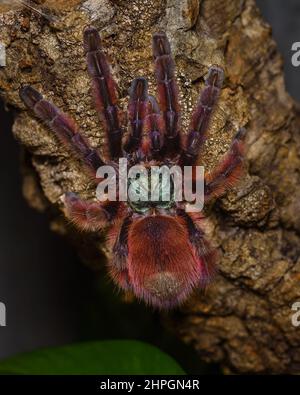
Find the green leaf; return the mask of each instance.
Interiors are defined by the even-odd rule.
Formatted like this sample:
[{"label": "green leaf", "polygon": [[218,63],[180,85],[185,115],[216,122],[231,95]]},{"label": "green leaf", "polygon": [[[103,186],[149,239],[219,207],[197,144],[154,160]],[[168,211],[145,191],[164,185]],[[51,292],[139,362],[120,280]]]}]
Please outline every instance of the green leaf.
[{"label": "green leaf", "polygon": [[95,375],[116,374],[147,374],[151,375],[156,374],[184,374],[184,372],[178,364],[169,356],[154,346],[139,341],[127,340],[114,340],[110,341],[104,341],[81,343],[61,347],[35,351],[33,352],[19,355],[0,362],[0,374],[91,374]]}]

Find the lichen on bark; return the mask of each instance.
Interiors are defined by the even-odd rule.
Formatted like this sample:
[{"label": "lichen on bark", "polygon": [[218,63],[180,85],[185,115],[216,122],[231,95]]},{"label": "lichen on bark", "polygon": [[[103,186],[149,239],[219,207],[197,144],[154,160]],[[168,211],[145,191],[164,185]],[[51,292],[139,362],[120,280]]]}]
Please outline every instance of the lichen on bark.
[{"label": "lichen on bark", "polygon": [[[184,341],[193,345],[203,360],[222,364],[228,371],[261,373],[300,372],[300,339],[298,331],[291,323],[291,304],[300,299],[299,279],[300,275],[299,243],[300,221],[300,192],[299,173],[300,157],[299,118],[295,104],[285,91],[281,59],[271,35],[270,27],[263,21],[253,0],[132,0],[78,0],[74,1],[40,1],[47,11],[56,15],[55,23],[50,23],[25,9],[0,10],[0,37],[6,48],[7,66],[0,68],[0,94],[8,104],[18,109],[13,130],[16,137],[26,148],[26,167],[24,171],[24,192],[30,204],[41,210],[51,209],[53,214],[52,227],[67,235],[72,231],[61,218],[62,203],[61,196],[65,191],[74,191],[86,198],[93,198],[93,189],[79,165],[57,142],[50,132],[25,109],[18,96],[18,90],[22,84],[31,84],[75,118],[94,146],[104,145],[103,132],[92,104],[89,81],[82,49],[82,31],[84,26],[92,22],[99,30],[103,39],[103,45],[112,65],[113,73],[119,85],[120,106],[126,109],[128,86],[134,76],[143,75],[149,79],[151,92],[156,93],[152,70],[151,36],[154,31],[165,30],[169,36],[177,67],[177,74],[183,111],[182,124],[185,131],[191,110],[203,85],[206,72],[211,64],[219,64],[227,70],[225,83],[204,150],[203,163],[210,169],[226,151],[238,126],[247,126],[247,171],[240,184],[206,210],[209,217],[206,226],[208,234],[220,251],[219,272],[215,281],[205,292],[197,292],[180,310],[166,318],[166,324]],[[90,245],[101,248],[102,237],[92,236],[88,238]],[[96,266],[104,260],[85,256],[87,261]]]}]

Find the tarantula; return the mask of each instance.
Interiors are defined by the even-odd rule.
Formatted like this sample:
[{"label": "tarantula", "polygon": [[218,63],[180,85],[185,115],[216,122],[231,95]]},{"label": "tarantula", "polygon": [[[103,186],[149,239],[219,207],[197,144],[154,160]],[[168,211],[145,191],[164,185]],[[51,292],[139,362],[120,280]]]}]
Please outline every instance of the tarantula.
[{"label": "tarantula", "polygon": [[[131,85],[128,108],[129,130],[125,138],[117,105],[116,86],[102,48],[99,34],[96,28],[89,26],[84,30],[84,46],[89,73],[92,81],[96,107],[106,131],[110,159],[104,160],[96,149],[92,148],[71,119],[30,86],[23,86],[20,91],[20,97],[36,116],[46,123],[62,143],[67,146],[82,162],[86,170],[93,179],[96,185],[101,181],[97,177],[97,169],[106,163],[115,164],[120,157],[127,158],[130,166],[141,163],[149,167],[153,164],[172,166],[172,164],[196,166],[200,152],[205,140],[209,122],[221,90],[224,77],[223,69],[215,65],[209,68],[204,87],[192,116],[190,127],[186,137],[180,133],[180,109],[175,74],[175,64],[171,55],[170,44],[165,33],[161,32],[153,34],[153,51],[155,72],[158,89],[158,101],[148,94],[147,79],[140,77],[134,79]],[[130,201],[85,201],[72,192],[64,194],[64,202],[68,218],[80,228],[89,231],[101,231],[104,227],[109,226],[108,241],[112,254],[108,267],[109,273],[117,285],[125,291],[132,291],[137,297],[158,308],[171,308],[185,300],[194,288],[203,287],[210,281],[215,271],[216,252],[205,238],[202,225],[203,216],[185,211],[185,202],[147,202],[136,204]],[[205,175],[204,184],[204,192],[205,202],[224,193],[240,177],[243,161],[243,146],[242,141],[245,131],[241,128],[235,136],[228,152],[218,166],[209,174]]]}]

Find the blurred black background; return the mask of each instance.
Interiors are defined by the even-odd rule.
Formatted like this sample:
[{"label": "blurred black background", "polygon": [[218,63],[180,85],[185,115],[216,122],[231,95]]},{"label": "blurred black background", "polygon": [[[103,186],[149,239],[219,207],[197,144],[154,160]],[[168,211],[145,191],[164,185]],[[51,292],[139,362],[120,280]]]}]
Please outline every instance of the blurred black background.
[{"label": "blurred black background", "polygon": [[[19,172],[19,149],[10,132],[14,114],[5,111],[2,102],[0,108],[1,133],[0,138],[0,176],[1,184],[0,209],[0,302],[5,302],[7,309],[7,327],[0,327],[0,359],[17,353],[34,349],[89,339],[130,338],[145,340],[157,345],[174,356],[188,372],[200,373],[204,368],[200,366],[193,351],[180,343],[162,329],[157,315],[137,304],[127,305],[121,302],[112,285],[105,279],[99,277],[83,266],[70,246],[61,238],[50,231],[47,218],[28,207],[21,193],[21,178]],[[300,100],[299,83],[300,68],[296,68],[291,65],[291,44],[300,40],[300,0],[256,0],[265,18],[272,25],[274,37],[284,58],[286,83],[288,91],[296,100]]]}]

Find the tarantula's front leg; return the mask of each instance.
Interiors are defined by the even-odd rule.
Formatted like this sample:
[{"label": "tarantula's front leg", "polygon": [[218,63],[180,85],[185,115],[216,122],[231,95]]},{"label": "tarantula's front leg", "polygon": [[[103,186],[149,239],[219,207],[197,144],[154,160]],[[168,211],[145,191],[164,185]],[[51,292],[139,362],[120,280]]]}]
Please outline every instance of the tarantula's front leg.
[{"label": "tarantula's front leg", "polygon": [[156,100],[153,96],[149,96],[149,111],[146,117],[145,124],[145,130],[148,136],[149,142],[148,150],[152,158],[157,160],[161,158],[163,154],[162,149],[163,148],[164,136],[163,132],[164,128],[164,122],[161,114],[159,108],[158,104]]},{"label": "tarantula's front leg", "polygon": [[131,86],[130,91],[130,95],[128,107],[128,113],[130,125],[130,133],[127,141],[124,146],[124,150],[128,153],[132,153],[136,151],[140,147],[141,143],[144,124],[145,118],[147,113],[148,101],[148,86],[147,82],[145,78],[140,77],[133,80]]},{"label": "tarantula's front leg", "polygon": [[153,51],[155,66],[156,77],[158,88],[158,96],[160,107],[162,111],[166,127],[165,139],[164,146],[165,144],[166,155],[171,154],[172,155],[179,153],[181,149],[181,139],[179,131],[179,114],[180,112],[178,96],[178,89],[175,77],[175,64],[171,54],[170,44],[165,33],[161,32],[153,35]]},{"label": "tarantula's front leg", "polygon": [[24,86],[20,91],[20,97],[29,108],[34,111],[37,117],[46,123],[49,128],[53,130],[55,134],[63,144],[66,144],[80,158],[91,175],[95,178],[96,176],[97,169],[105,164],[99,155],[98,151],[90,147],[86,139],[81,135],[75,122],[69,118],[66,114],[62,113],[56,106],[44,99],[42,95],[33,88],[29,86]]},{"label": "tarantula's front leg", "polygon": [[223,82],[224,76],[224,70],[217,66],[212,66],[209,70],[208,75],[205,81],[205,87],[200,96],[199,101],[193,113],[189,132],[187,138],[185,148],[180,161],[184,165],[192,165],[197,161],[198,155],[205,140],[207,130],[213,109],[218,99]]},{"label": "tarantula's front leg", "polygon": [[87,231],[97,231],[103,229],[103,227],[109,224],[115,217],[117,213],[119,206],[118,202],[113,202],[101,203],[97,202],[85,201],[79,198],[75,193],[69,192],[64,195],[64,202],[66,209],[67,213],[67,217],[80,229]]},{"label": "tarantula's front leg", "polygon": [[122,156],[122,131],[120,123],[117,105],[117,101],[116,86],[111,74],[109,66],[103,53],[99,34],[96,28],[91,26],[86,28],[84,32],[84,46],[87,56],[88,71],[92,79],[96,104],[98,110],[101,118],[106,128],[110,155],[112,159],[117,159]]},{"label": "tarantula's front leg", "polygon": [[242,128],[237,132],[234,138],[231,145],[230,149],[221,162],[209,175],[205,177],[204,192],[204,196],[206,202],[215,197],[222,195],[226,190],[234,185],[241,175],[243,168],[244,152],[243,145],[242,141],[246,133],[246,129]]}]

